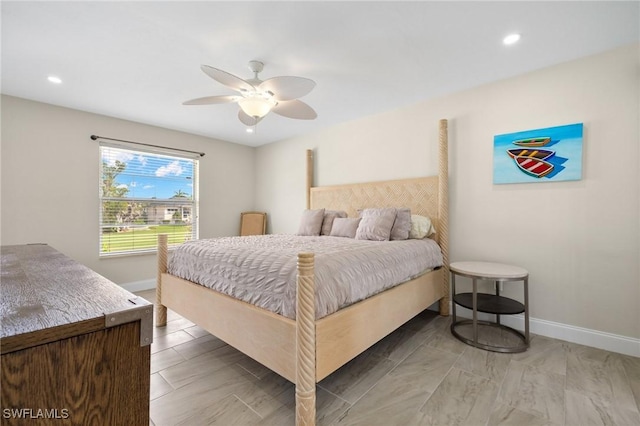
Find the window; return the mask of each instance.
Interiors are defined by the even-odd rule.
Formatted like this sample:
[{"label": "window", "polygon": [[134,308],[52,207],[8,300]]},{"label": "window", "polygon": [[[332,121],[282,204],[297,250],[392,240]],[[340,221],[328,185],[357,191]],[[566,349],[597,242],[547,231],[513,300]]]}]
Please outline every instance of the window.
[{"label": "window", "polygon": [[181,154],[177,155],[170,150],[133,150],[126,146],[100,142],[100,180],[99,185],[100,207],[100,256],[155,252],[157,243],[157,235],[161,233],[168,234],[169,245],[176,245],[198,237],[198,159]]}]

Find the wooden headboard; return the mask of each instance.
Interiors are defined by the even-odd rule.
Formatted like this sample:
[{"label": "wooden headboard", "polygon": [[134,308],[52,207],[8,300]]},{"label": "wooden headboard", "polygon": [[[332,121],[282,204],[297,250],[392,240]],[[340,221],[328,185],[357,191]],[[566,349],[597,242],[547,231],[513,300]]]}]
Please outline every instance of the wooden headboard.
[{"label": "wooden headboard", "polygon": [[357,217],[357,209],[389,207],[409,207],[412,214],[428,216],[436,227],[439,220],[438,203],[438,175],[430,177],[396,180],[332,186],[310,187],[310,208],[321,208],[346,211],[349,217]]}]

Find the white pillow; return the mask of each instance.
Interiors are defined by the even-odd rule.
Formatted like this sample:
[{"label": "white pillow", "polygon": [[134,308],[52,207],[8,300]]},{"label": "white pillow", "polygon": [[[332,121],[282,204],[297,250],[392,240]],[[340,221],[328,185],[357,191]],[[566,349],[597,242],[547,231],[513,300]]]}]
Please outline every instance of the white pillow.
[{"label": "white pillow", "polygon": [[431,222],[430,218],[424,216],[418,215],[411,215],[411,229],[409,233],[409,238],[414,239],[422,239],[430,236],[434,234],[435,230]]},{"label": "white pillow", "polygon": [[360,216],[362,219],[359,224],[355,238],[361,240],[388,241],[390,238],[391,231],[396,217],[396,208],[369,208],[361,211]]}]

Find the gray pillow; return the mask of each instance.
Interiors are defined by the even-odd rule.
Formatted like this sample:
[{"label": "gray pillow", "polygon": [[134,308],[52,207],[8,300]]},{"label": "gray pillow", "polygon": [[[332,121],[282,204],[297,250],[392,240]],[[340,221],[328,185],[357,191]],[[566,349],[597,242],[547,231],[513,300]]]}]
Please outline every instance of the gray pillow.
[{"label": "gray pillow", "polygon": [[335,218],[347,218],[347,214],[345,211],[325,210],[321,231],[320,235],[330,235],[333,223]]},{"label": "gray pillow", "polygon": [[339,217],[334,219],[332,228],[331,229],[330,236],[342,237],[355,238],[356,234],[361,218],[341,218]]},{"label": "gray pillow", "polygon": [[389,240],[391,231],[396,217],[396,208],[379,208],[375,209],[371,208],[362,210],[360,213],[362,219],[359,224],[355,238],[363,240],[384,241]]},{"label": "gray pillow", "polygon": [[409,238],[411,227],[411,212],[409,208],[398,208],[397,211],[395,220],[392,229],[391,228],[390,240],[405,240]]},{"label": "gray pillow", "polygon": [[297,235],[308,236],[318,236],[320,235],[325,209],[315,209],[313,210],[305,210],[303,211],[298,233]]}]

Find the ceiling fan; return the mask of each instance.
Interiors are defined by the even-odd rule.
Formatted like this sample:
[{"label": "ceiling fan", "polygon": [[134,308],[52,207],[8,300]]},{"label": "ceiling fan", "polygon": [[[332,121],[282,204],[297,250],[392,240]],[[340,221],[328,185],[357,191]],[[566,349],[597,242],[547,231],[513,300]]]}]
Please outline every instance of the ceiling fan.
[{"label": "ceiling fan", "polygon": [[198,98],[183,102],[183,105],[200,105],[234,103],[238,103],[240,107],[238,117],[241,122],[248,126],[254,126],[266,116],[270,111],[282,116],[295,119],[311,120],[317,118],[317,114],[309,105],[297,99],[307,94],[316,86],[314,81],[303,77],[287,76],[274,77],[263,81],[257,75],[263,70],[264,64],[259,61],[253,60],[248,63],[249,68],[254,74],[253,78],[244,80],[232,74],[207,65],[201,65],[202,71],[210,77],[222,84],[238,92],[238,95],[223,95]]}]

